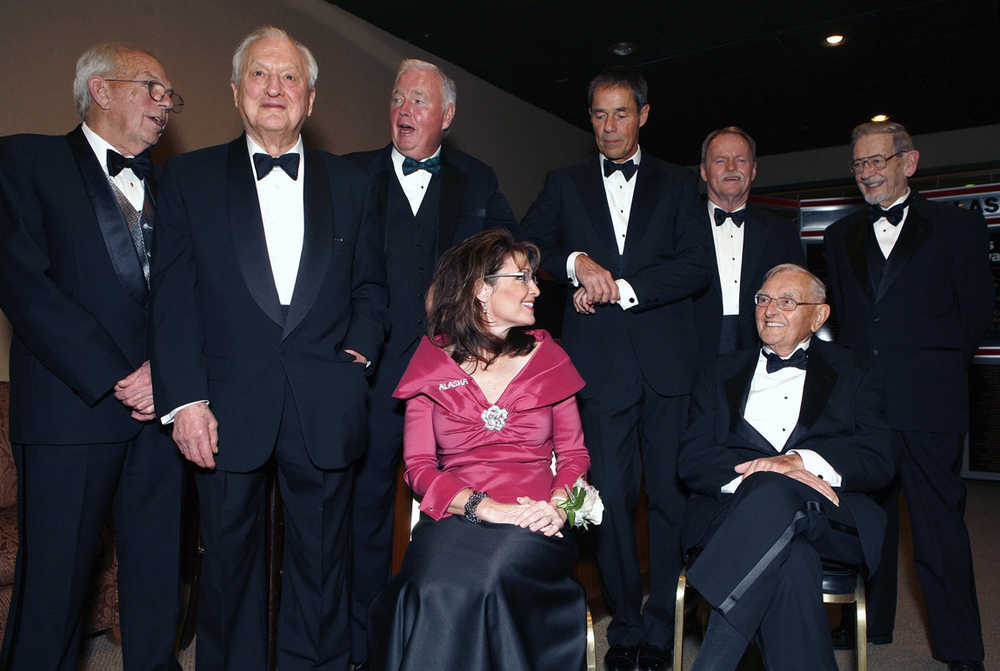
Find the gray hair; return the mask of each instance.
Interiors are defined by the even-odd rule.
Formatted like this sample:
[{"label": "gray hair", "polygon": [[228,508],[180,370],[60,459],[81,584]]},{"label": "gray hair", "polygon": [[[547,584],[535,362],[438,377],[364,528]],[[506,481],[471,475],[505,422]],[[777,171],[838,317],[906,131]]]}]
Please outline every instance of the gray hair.
[{"label": "gray hair", "polygon": [[107,42],[95,45],[84,52],[77,60],[73,86],[74,103],[81,120],[86,120],[87,113],[93,100],[89,88],[89,79],[94,76],[106,77],[116,74],[122,74],[120,71],[123,65],[124,56],[129,53],[142,53],[155,58],[150,52],[118,42]]},{"label": "gray hair", "polygon": [[783,272],[799,272],[806,275],[811,280],[812,298],[820,302],[825,302],[827,294],[826,286],[820,278],[805,268],[799,265],[791,263],[784,263],[776,266],[767,271],[764,277],[764,282],[768,281],[772,277]]},{"label": "gray hair", "polygon": [[741,137],[749,146],[751,155],[751,163],[756,163],[757,159],[757,149],[755,140],[744,130],[736,126],[729,126],[714,130],[707,135],[702,144],[701,149],[701,163],[704,164],[707,156],[708,149],[712,141],[721,135],[730,134]]},{"label": "gray hair", "polygon": [[456,106],[457,112],[457,88],[453,79],[437,66],[432,63],[418,59],[404,59],[400,64],[394,82],[398,81],[402,74],[410,70],[421,70],[435,72],[440,76],[441,82],[441,94],[444,108],[449,105]]},{"label": "gray hair", "polygon": [[913,151],[915,148],[911,137],[903,125],[896,122],[873,122],[869,121],[858,125],[852,131],[850,144],[852,153],[857,140],[864,136],[876,134],[886,134],[891,135],[893,143],[893,153],[908,151]]},{"label": "gray hair", "polygon": [[247,52],[256,41],[266,38],[277,38],[285,40],[293,44],[299,51],[307,67],[309,91],[314,89],[318,78],[318,63],[309,49],[302,43],[296,40],[284,30],[273,26],[263,26],[258,28],[244,38],[235,49],[232,60],[232,70],[231,81],[233,85],[239,87]]}]

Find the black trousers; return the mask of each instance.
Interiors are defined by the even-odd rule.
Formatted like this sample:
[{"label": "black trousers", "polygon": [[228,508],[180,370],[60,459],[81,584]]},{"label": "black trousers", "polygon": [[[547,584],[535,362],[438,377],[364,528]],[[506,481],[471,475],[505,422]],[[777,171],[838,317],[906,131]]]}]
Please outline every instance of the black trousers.
[{"label": "black trousers", "polygon": [[[860,566],[864,564],[863,552],[850,511],[833,505],[814,489],[780,474],[762,471],[746,479],[732,496],[727,498],[688,573],[689,580],[709,602],[716,613],[741,635],[741,641],[715,641],[711,627],[702,647],[707,650],[719,645],[746,645],[751,638],[758,640],[766,667],[772,671],[800,671],[810,669],[837,671],[827,617],[822,600],[822,559]],[[730,656],[737,662],[742,648]]]},{"label": "black trousers", "polygon": [[13,444],[19,487],[19,545],[14,589],[0,666],[7,671],[76,671],[85,621],[83,607],[93,574],[100,531],[110,509],[113,515],[118,563],[118,590],[122,627],[124,668],[128,671],[163,671],[179,669],[172,651],[178,616],[182,459],[167,432],[152,421],[143,427],[134,440],[124,443],[72,445]]},{"label": "black trousers", "polygon": [[405,403],[391,396],[416,348],[416,344],[398,357],[386,358],[381,361],[369,396],[368,447],[364,457],[358,462],[352,511],[351,629],[353,662],[367,660],[367,627],[370,605],[391,578],[392,542],[397,475],[402,449]]},{"label": "black trousers", "polygon": [[[637,384],[624,394],[604,393],[597,397],[580,397],[580,409],[586,442],[591,458],[590,480],[600,491],[605,508],[603,523],[594,529],[597,543],[597,559],[612,620],[608,629],[609,645],[634,646],[643,641],[662,648],[669,648],[672,641],[674,613],[674,593],[681,566],[680,530],[685,500],[676,472],[679,436],[686,424],[689,396],[664,397],[659,395],[636,374]],[[642,584],[632,516],[638,501],[643,471],[649,498],[650,594],[642,613]]]},{"label": "black trousers", "polygon": [[871,636],[892,638],[897,602],[899,523],[899,488],[905,493],[912,529],[916,570],[927,608],[932,650],[936,658],[948,661],[977,661],[985,658],[969,538],[964,519],[966,490],[960,476],[961,459],[964,440],[963,434],[898,431],[894,434],[900,456],[898,480],[883,496],[888,522],[880,566],[870,579],[868,602],[869,632]]},{"label": "black trousers", "polygon": [[[350,643],[348,617],[349,513],[354,469],[322,470],[315,467],[306,453],[294,399],[286,384],[283,415],[272,458],[276,468],[284,512],[284,539],[281,598],[278,624],[277,665],[284,671],[311,670],[346,671],[349,661]],[[265,671],[267,663],[265,544],[265,508],[269,466],[247,473],[202,470],[196,475],[204,550],[197,630],[197,671]]]}]

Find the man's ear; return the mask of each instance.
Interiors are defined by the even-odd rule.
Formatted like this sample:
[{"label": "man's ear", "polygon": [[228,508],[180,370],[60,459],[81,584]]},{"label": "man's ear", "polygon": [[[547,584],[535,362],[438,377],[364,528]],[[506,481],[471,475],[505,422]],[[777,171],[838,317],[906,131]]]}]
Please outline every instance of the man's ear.
[{"label": "man's ear", "polygon": [[813,321],[811,325],[811,329],[813,333],[818,332],[825,322],[826,322],[830,315],[831,310],[829,305],[824,303],[820,305],[816,306],[816,310]]},{"label": "man's ear", "polygon": [[88,88],[92,99],[102,110],[108,110],[110,103],[110,94],[108,90],[107,84],[103,77],[96,75],[92,75],[87,82]]}]

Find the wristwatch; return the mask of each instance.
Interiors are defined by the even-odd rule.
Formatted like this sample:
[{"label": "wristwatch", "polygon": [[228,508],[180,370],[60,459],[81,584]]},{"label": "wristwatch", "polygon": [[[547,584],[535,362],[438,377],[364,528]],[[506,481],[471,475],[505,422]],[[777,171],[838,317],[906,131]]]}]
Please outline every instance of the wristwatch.
[{"label": "wristwatch", "polygon": [[467,520],[474,524],[479,524],[480,520],[476,514],[476,509],[483,499],[489,498],[488,493],[482,491],[474,490],[467,500],[467,501],[464,507],[464,515]]}]

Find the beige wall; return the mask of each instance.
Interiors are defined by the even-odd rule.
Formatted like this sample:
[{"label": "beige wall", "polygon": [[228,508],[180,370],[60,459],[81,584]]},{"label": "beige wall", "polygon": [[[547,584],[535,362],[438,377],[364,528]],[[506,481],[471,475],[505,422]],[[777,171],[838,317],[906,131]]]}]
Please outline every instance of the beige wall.
[{"label": "beige wall", "polygon": [[[72,105],[71,82],[76,57],[91,44],[110,39],[134,42],[153,50],[162,61],[176,89],[186,98],[184,112],[172,119],[166,135],[154,151],[159,161],[180,152],[230,140],[241,131],[228,84],[232,49],[242,36],[266,22],[283,27],[312,48],[320,66],[316,107],[304,133],[313,144],[338,154],[383,146],[388,141],[387,97],[398,62],[405,57],[421,57],[441,64],[457,80],[459,113],[449,143],[493,165],[517,215],[521,215],[540,190],[546,171],[584,156],[592,147],[591,135],[321,0],[177,0],[167,3],[144,0],[90,0],[85,7],[65,0],[2,1],[3,38],[0,42],[0,62],[8,64],[4,96],[6,104],[0,107],[0,135],[21,132],[64,133],[78,122]],[[9,325],[0,315],[0,379],[8,379]]]}]

